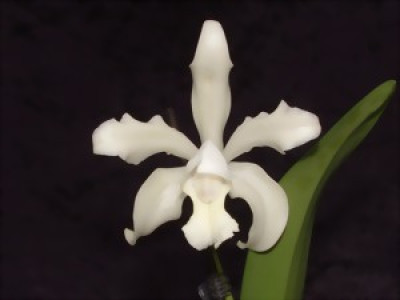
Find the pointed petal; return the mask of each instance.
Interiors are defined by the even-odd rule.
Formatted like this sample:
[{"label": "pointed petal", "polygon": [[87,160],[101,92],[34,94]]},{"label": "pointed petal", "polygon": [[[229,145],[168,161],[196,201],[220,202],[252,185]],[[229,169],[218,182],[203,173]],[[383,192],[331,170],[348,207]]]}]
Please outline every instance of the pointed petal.
[{"label": "pointed petal", "polygon": [[254,147],[266,146],[271,147],[282,153],[286,151],[301,145],[319,136],[321,129],[318,117],[310,112],[294,107],[289,107],[283,99],[274,112],[270,114],[263,112],[253,118],[247,117],[244,122],[240,125],[232,135],[226,146],[224,153],[225,157],[229,161],[243,153],[250,151]]},{"label": "pointed petal", "polygon": [[219,22],[215,21],[205,21],[202,29],[192,64],[190,65],[193,77],[192,100],[192,109],[195,122],[200,135],[202,144],[207,140],[211,140],[221,151],[223,146],[223,130],[229,114],[231,106],[231,97],[228,79],[230,70],[233,66],[229,55],[227,42],[222,28]]},{"label": "pointed petal", "polygon": [[115,119],[111,119],[101,124],[93,133],[93,152],[96,154],[114,156],[119,156],[129,163],[138,164],[149,156],[159,152],[166,152],[182,158],[189,159],[194,155],[197,150],[190,140],[185,135],[173,128],[168,126],[159,115],[155,116],[146,123],[142,122],[136,120],[126,113],[119,122]]},{"label": "pointed petal", "polygon": [[191,197],[193,204],[193,214],[186,225],[182,229],[187,240],[196,250],[201,250],[213,245],[217,248],[224,241],[232,237],[234,232],[239,230],[238,225],[234,219],[225,211],[224,204],[224,199],[230,188],[230,186],[221,178],[214,176],[200,174],[188,179],[184,185],[184,192]]},{"label": "pointed petal", "polygon": [[178,168],[160,168],[155,170],[143,184],[137,193],[134,205],[133,215],[134,231],[129,229],[125,229],[124,233],[127,240],[131,245],[135,244],[138,237],[147,235],[153,232],[156,228],[162,224],[180,217],[182,204],[185,195],[182,191],[182,185],[187,175],[185,166]]},{"label": "pointed petal", "polygon": [[239,248],[249,248],[255,251],[266,251],[276,243],[283,232],[287,222],[288,216],[288,201],[285,193],[278,183],[268,176],[262,168],[255,164],[247,163],[230,163],[229,166],[232,173],[232,187],[229,194],[233,198],[240,197],[247,201],[253,213],[253,223],[250,229],[247,243],[238,242]]}]

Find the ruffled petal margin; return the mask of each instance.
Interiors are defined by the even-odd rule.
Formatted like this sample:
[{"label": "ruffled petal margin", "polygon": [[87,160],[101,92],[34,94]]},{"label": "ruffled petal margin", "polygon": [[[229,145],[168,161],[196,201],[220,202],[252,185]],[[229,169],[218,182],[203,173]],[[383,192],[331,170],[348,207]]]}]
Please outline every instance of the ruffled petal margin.
[{"label": "ruffled petal margin", "polygon": [[228,162],[242,154],[249,151],[255,147],[263,147],[267,146],[273,148],[283,154],[286,151],[301,145],[319,136],[321,129],[318,117],[310,112],[294,107],[288,106],[286,102],[282,100],[274,112],[270,114],[263,112],[254,118],[248,117],[245,120],[233,133],[224,150],[224,155]]},{"label": "ruffled petal margin", "polygon": [[125,113],[119,122],[113,118],[104,122],[94,130],[92,138],[93,142],[93,152],[100,155],[119,156],[128,163],[137,164],[152,155],[161,152],[165,152],[188,160],[196,153],[197,149],[195,145],[182,133],[166,124],[161,116],[157,115],[146,123],[135,120],[129,114]]}]

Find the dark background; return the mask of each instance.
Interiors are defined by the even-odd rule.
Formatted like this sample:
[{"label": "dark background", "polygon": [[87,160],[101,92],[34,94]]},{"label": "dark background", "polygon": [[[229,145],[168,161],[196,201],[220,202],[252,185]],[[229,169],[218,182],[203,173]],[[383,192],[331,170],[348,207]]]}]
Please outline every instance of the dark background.
[{"label": "dark background", "polygon": [[[271,112],[282,98],[294,105],[318,114],[324,133],[354,104],[369,91],[385,80],[399,78],[399,2],[360,1],[347,3],[339,1],[283,3],[279,2],[253,2],[237,4],[230,1],[215,3],[198,1],[193,3],[173,2],[164,3],[27,1],[22,2],[2,1],[2,251],[2,299],[198,299],[196,287],[214,271],[209,251],[198,252],[189,246],[180,229],[190,217],[191,203],[186,200],[182,219],[161,227],[149,237],[142,238],[135,247],[130,247],[123,238],[123,228],[132,224],[131,217],[134,195],[154,168],[181,165],[179,159],[160,154],[150,158],[137,167],[116,158],[96,156],[91,153],[91,133],[102,121],[128,112],[138,120],[145,121],[157,113],[166,117],[168,106],[175,111],[180,129],[198,144],[198,137],[192,120],[190,104],[191,78],[189,67],[204,19],[218,19],[224,27],[235,66],[231,74],[232,111],[226,130],[227,138],[246,115],[254,116],[261,111]],[[399,97],[397,92],[375,129],[332,178],[323,192],[315,223],[304,299],[399,299],[399,231],[398,140]],[[258,163],[277,181],[309,147],[310,143],[283,156],[269,149],[256,149],[240,158]],[[246,253],[235,247],[235,239],[221,245],[222,261],[234,287],[238,291]],[[246,237],[252,215],[245,202],[227,203],[229,210],[241,225],[241,237]]]}]

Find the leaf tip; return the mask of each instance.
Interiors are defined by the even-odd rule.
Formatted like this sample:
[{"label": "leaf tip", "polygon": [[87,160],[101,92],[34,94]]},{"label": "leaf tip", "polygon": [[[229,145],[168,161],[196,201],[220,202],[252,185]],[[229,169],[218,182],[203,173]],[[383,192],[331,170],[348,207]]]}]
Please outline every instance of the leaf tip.
[{"label": "leaf tip", "polygon": [[397,82],[396,80],[392,79],[391,79],[384,82],[379,86],[377,87],[380,88],[385,89],[387,91],[388,95],[390,95],[396,90]]}]

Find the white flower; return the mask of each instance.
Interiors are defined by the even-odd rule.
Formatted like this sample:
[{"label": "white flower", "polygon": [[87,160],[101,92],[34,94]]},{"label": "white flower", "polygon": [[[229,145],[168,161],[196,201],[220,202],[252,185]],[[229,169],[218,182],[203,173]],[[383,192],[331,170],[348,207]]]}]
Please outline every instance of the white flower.
[{"label": "white flower", "polygon": [[138,164],[149,156],[159,152],[165,152],[188,160],[186,166],[174,168],[160,168],[155,170],[143,184],[139,190],[135,199],[133,216],[134,230],[125,229],[124,233],[127,241],[133,246],[139,237],[152,233],[157,227],[166,222],[180,217],[182,204],[185,197],[189,195],[193,203],[193,215],[182,229],[187,240],[195,248],[200,250],[212,245],[217,247],[239,230],[237,222],[225,211],[224,204],[227,193],[232,198],[240,197],[247,201],[253,213],[253,223],[250,229],[247,243],[238,242],[239,247],[252,249],[256,251],[265,251],[275,244],[283,232],[288,218],[288,201],[284,190],[256,164],[231,161],[254,147],[266,146],[271,147],[282,153],[317,137],[320,132],[319,120],[314,114],[289,106],[283,100],[272,114],[263,112],[253,118],[247,117],[223,148],[223,131],[231,108],[231,98],[228,77],[232,65],[225,36],[221,25],[215,21],[205,21],[201,32],[194,59],[190,67],[193,75],[192,108],[195,123],[200,135],[202,144],[199,149],[183,134],[165,123],[161,116],[155,116],[146,123],[135,120],[128,114],[124,114],[120,121],[113,119],[104,122],[93,132],[93,150],[95,154],[118,156],[129,163]]}]

